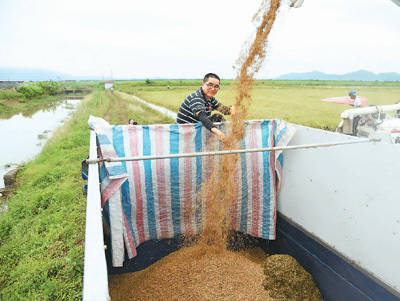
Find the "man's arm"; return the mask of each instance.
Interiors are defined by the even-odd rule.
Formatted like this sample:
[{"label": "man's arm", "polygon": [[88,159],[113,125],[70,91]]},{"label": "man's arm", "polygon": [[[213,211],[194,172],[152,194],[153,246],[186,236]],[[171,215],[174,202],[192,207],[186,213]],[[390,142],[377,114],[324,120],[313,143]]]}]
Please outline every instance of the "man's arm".
[{"label": "man's arm", "polygon": [[201,111],[197,113],[196,114],[197,117],[205,127],[217,136],[220,141],[224,141],[225,137],[224,133],[217,129],[208,117],[205,111]]},{"label": "man's arm", "polygon": [[207,129],[211,131],[211,130],[214,126],[213,122],[210,120],[205,111],[200,111],[194,114],[196,115],[196,116],[199,120]]},{"label": "man's arm", "polygon": [[213,127],[212,129],[211,127],[211,132],[215,134],[219,140],[223,142],[226,138],[225,134],[221,131],[215,127]]}]

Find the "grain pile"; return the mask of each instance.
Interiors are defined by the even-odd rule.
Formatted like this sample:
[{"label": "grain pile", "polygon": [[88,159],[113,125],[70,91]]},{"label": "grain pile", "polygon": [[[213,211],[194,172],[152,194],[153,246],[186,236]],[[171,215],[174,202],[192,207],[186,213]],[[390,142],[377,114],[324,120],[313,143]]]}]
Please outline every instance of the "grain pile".
[{"label": "grain pile", "polygon": [[311,275],[300,266],[295,259],[288,255],[276,255],[268,256],[261,248],[255,248],[240,252],[220,251],[214,248],[205,253],[201,248],[195,246],[183,248],[165,257],[143,271],[127,274],[111,276],[109,281],[111,300],[116,301],[150,300],[154,301],[185,300],[214,300],[283,301],[321,301],[322,297],[314,283]]},{"label": "grain pile", "polygon": [[273,255],[268,257],[264,265],[264,270],[265,276],[263,284],[270,297],[276,298],[278,300],[282,300],[301,301],[305,300],[310,301],[318,301],[322,300],[321,294],[315,284],[311,275],[301,267],[297,261],[292,257],[288,255]]},{"label": "grain pile", "polygon": [[198,247],[187,247],[179,250],[162,259],[146,269],[135,273],[111,276],[110,281],[110,293],[112,301],[121,300],[161,300],[165,301],[172,300],[254,300],[270,300],[262,285],[263,277],[263,263],[267,255],[259,248],[241,252],[235,252],[225,251],[218,253],[210,251],[206,253],[200,253]]}]

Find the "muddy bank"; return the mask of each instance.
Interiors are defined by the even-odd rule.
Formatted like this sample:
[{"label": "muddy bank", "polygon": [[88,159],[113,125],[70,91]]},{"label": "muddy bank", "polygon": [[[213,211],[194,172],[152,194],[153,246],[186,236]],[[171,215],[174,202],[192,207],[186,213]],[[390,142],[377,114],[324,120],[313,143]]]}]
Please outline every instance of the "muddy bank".
[{"label": "muddy bank", "polygon": [[17,174],[21,166],[18,166],[18,167],[11,170],[4,175],[3,178],[4,183],[5,187],[1,188],[0,189],[0,217],[4,212],[8,211],[8,208],[7,203],[8,197],[11,193],[13,188],[14,188],[16,181]]}]

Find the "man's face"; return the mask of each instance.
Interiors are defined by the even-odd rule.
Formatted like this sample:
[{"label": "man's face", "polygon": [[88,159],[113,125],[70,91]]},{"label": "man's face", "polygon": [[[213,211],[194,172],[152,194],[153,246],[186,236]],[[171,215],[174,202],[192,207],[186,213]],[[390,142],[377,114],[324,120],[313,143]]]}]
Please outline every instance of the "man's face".
[{"label": "man's face", "polygon": [[354,100],[356,97],[356,95],[352,94],[348,95],[350,96],[350,98]]},{"label": "man's face", "polygon": [[210,99],[212,97],[216,95],[220,87],[220,83],[218,79],[211,77],[209,77],[206,82],[203,82],[202,84],[202,88],[205,94],[206,98],[206,99]]}]

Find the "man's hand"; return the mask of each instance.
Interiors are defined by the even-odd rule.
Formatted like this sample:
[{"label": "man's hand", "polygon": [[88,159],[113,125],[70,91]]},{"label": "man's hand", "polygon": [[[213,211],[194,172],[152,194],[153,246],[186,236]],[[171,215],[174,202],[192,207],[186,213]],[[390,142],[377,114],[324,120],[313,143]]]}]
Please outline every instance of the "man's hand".
[{"label": "man's hand", "polygon": [[237,112],[237,107],[235,106],[231,106],[230,109],[230,113],[231,115],[235,115]]},{"label": "man's hand", "polygon": [[211,132],[214,133],[221,142],[224,142],[226,138],[225,134],[218,129],[214,127],[212,129],[211,127]]}]

